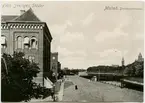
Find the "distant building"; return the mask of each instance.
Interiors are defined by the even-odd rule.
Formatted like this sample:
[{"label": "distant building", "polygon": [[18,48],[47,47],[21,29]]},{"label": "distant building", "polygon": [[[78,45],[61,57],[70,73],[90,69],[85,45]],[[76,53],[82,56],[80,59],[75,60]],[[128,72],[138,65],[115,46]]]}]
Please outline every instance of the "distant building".
[{"label": "distant building", "polygon": [[48,77],[50,69],[50,65],[51,45],[52,37],[50,33],[49,29],[46,23],[46,22],[39,21],[41,20],[33,13],[32,9],[26,10],[28,11],[22,10],[20,11],[20,15],[2,15],[1,18],[1,52],[4,53],[12,54],[15,52],[13,51],[19,52],[21,52],[20,51],[25,53],[25,58],[29,59],[32,63],[33,62],[39,63],[40,71],[40,72],[35,80],[38,83],[42,85],[44,85],[44,77]]},{"label": "distant building", "polygon": [[53,72],[53,74],[57,80],[58,77],[58,73],[60,72],[61,68],[61,64],[58,60],[58,52],[53,52],[55,53],[51,53],[51,69]]},{"label": "distant building", "polygon": [[138,58],[138,60],[136,61],[140,62],[144,61],[144,60],[141,53],[139,53]]},{"label": "distant building", "polygon": [[69,68],[68,67],[64,67],[64,70],[69,70]]},{"label": "distant building", "polygon": [[119,65],[116,65],[112,64],[112,67],[119,67]]}]

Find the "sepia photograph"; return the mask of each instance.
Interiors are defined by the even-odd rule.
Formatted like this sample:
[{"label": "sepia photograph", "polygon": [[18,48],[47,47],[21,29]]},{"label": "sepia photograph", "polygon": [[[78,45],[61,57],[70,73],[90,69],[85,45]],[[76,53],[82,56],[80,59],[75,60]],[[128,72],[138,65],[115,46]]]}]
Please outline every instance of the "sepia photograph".
[{"label": "sepia photograph", "polygon": [[64,103],[75,102],[119,102],[143,102],[144,76],[144,1],[0,1],[1,11],[1,86],[1,102],[52,102],[60,102]]}]

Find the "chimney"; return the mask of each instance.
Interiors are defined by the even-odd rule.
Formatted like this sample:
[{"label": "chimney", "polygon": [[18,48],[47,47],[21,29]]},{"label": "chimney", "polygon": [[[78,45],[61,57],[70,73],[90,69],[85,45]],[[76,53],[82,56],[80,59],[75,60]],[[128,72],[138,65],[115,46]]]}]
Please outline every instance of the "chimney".
[{"label": "chimney", "polygon": [[20,10],[20,14],[21,16],[24,12],[25,14],[25,10]]}]

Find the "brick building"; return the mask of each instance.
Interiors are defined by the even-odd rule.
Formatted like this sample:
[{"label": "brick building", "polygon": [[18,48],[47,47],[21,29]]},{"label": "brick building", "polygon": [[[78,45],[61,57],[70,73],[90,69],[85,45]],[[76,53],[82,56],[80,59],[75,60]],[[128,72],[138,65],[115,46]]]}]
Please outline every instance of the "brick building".
[{"label": "brick building", "polygon": [[4,53],[13,54],[14,50],[15,51],[19,52],[20,51],[25,53],[25,58],[26,58],[39,64],[40,69],[40,73],[39,73],[37,78],[35,78],[35,80],[36,82],[42,84],[40,85],[44,85],[44,77],[48,77],[48,76],[50,69],[50,65],[51,49],[51,45],[52,37],[46,23],[39,20],[39,18],[33,13],[32,9],[30,9],[26,11],[25,10],[21,10],[21,14],[19,15],[2,15],[1,18],[1,52]]},{"label": "brick building", "polygon": [[61,64],[58,60],[58,52],[53,52],[55,53],[51,53],[51,69],[53,73],[53,77],[54,75],[57,81],[58,78],[58,75],[61,69]]}]

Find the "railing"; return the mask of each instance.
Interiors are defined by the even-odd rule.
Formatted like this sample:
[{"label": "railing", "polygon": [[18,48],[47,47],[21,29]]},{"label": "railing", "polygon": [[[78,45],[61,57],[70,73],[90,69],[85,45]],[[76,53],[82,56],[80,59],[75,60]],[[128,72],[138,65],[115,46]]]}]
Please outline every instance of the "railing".
[{"label": "railing", "polygon": [[143,83],[137,82],[138,81],[133,81],[125,79],[121,80],[123,82],[134,84],[143,86]]},{"label": "railing", "polygon": [[107,75],[114,75],[121,76],[123,74],[121,73],[115,73],[109,72],[111,73],[107,72],[109,73],[103,72],[105,73],[101,72],[97,72],[99,73],[93,72],[87,72],[89,76],[90,75],[104,75],[102,74]]}]

